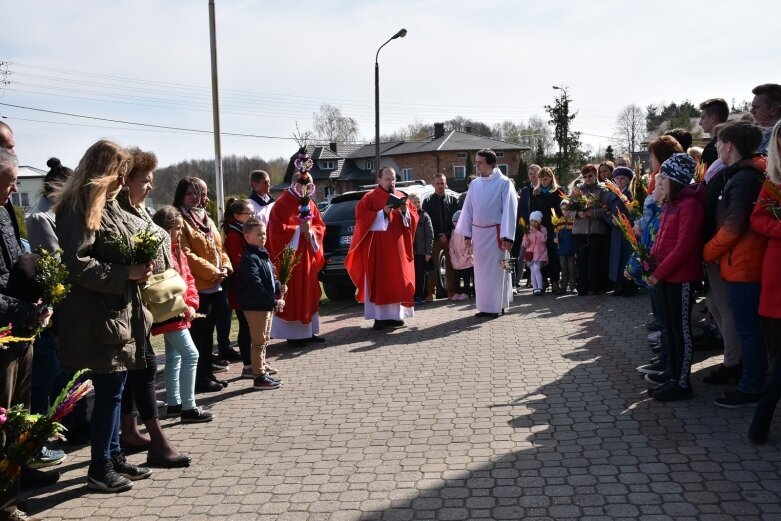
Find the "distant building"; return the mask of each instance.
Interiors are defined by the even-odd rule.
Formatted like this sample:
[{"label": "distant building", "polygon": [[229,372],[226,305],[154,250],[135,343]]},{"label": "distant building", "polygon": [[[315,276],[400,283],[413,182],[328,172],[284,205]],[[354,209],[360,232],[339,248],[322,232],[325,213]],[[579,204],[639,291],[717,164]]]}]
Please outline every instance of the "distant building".
[{"label": "distant building", "polygon": [[[504,174],[514,179],[523,154],[531,148],[492,138],[454,130],[445,131],[443,124],[436,123],[433,137],[426,140],[410,142],[397,141],[380,144],[380,167],[393,167],[401,181],[422,180],[430,184],[433,175],[438,172],[445,173],[450,187],[458,192],[464,189],[466,176],[475,172],[466,172],[468,154],[473,154],[480,149],[489,148],[497,153],[497,165]],[[307,149],[315,164],[312,174],[317,186],[316,200],[328,200],[333,195],[353,190],[359,186],[376,182],[375,145],[338,145],[332,143],[328,146],[311,146]],[[297,157],[297,153],[291,157],[283,183],[274,187],[282,190],[288,186],[294,170],[293,163]]]},{"label": "distant building", "polygon": [[31,166],[19,166],[18,170],[17,187],[17,192],[11,194],[11,200],[14,205],[23,209],[26,214],[35,208],[43,192],[44,178],[48,172]]}]

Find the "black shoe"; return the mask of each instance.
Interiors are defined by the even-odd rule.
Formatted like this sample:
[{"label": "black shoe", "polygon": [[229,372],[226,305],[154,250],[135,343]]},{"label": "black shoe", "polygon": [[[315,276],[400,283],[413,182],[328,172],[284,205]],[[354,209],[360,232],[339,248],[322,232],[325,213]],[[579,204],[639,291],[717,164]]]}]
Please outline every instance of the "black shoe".
[{"label": "black shoe", "polygon": [[61,476],[59,471],[54,470],[48,471],[43,471],[23,466],[20,475],[20,487],[22,490],[35,489],[52,485],[58,482]]},{"label": "black shoe", "polygon": [[182,411],[182,407],[181,405],[177,405],[175,406],[168,406],[166,411],[166,415],[169,419],[170,418],[176,417],[180,415]]},{"label": "black shoe", "polygon": [[710,374],[703,379],[703,383],[711,385],[724,385],[731,382],[738,383],[742,370],[742,365],[740,363],[734,366],[728,367],[723,364],[721,364],[714,370],[709,373]]},{"label": "black shoe", "polygon": [[239,351],[232,348],[226,350],[219,353],[219,358],[228,361],[238,361],[242,359]]},{"label": "black shoe", "polygon": [[280,381],[271,378],[271,377],[264,373],[254,379],[253,385],[253,389],[258,390],[274,390],[280,388]]},{"label": "black shoe", "polygon": [[138,466],[128,463],[125,456],[120,452],[111,456],[111,461],[115,472],[120,475],[132,481],[135,481],[147,478],[151,476],[152,472],[149,468]]},{"label": "black shoe", "polygon": [[102,467],[95,467],[91,465],[88,471],[87,487],[104,492],[122,492],[131,489],[133,485],[132,481],[116,472],[111,461],[107,461],[102,464]]},{"label": "black shoe", "polygon": [[667,363],[662,361],[658,360],[642,366],[637,367],[636,370],[643,374],[657,374],[661,373],[665,371],[667,367]]},{"label": "black shoe", "polygon": [[327,340],[323,337],[319,336],[313,334],[308,340],[309,342],[316,343],[322,343],[326,341]]},{"label": "black shoe", "polygon": [[209,380],[196,383],[195,392],[202,393],[216,392],[221,390],[224,388],[219,383]]},{"label": "black shoe", "polygon": [[213,420],[213,414],[210,412],[205,410],[200,407],[196,407],[193,409],[185,410],[181,412],[181,421],[183,424],[196,423],[202,423],[209,422]]},{"label": "black shoe", "polygon": [[212,364],[227,368],[229,367],[229,362],[217,356],[212,355],[212,361],[211,359]]},{"label": "black shoe", "polygon": [[219,385],[223,388],[225,388],[228,386],[229,382],[226,380],[217,379],[214,375],[211,375],[210,378],[211,381],[218,384]]},{"label": "black shoe", "polygon": [[491,319],[495,318],[499,318],[500,314],[501,313],[494,313],[482,312],[483,311],[476,313],[474,316],[478,318],[491,318]]},{"label": "black shoe", "polygon": [[387,323],[389,328],[397,328],[404,327],[405,324],[403,320],[387,320],[386,323]]},{"label": "black shoe", "polygon": [[650,384],[654,386],[665,383],[671,379],[671,374],[666,370],[660,373],[646,373],[644,377],[645,381]]},{"label": "black shoe", "polygon": [[309,339],[307,338],[303,338],[305,339],[290,339],[286,340],[287,344],[295,346],[303,346],[309,343]]},{"label": "black shoe", "polygon": [[677,382],[669,381],[668,383],[664,384],[662,388],[652,393],[652,397],[654,400],[667,402],[668,401],[675,401],[691,399],[693,396],[693,391],[691,387],[681,387]]},{"label": "black shoe", "polygon": [[212,373],[218,373],[225,372],[227,371],[229,367],[227,366],[223,366],[213,363],[212,364],[211,369]]},{"label": "black shoe", "polygon": [[388,327],[387,321],[385,320],[375,320],[373,324],[373,329],[376,330],[382,330]]},{"label": "black shoe", "polygon": [[735,391],[728,391],[720,398],[714,401],[714,404],[720,407],[733,409],[745,406],[749,406],[758,403],[761,397],[761,393],[745,393],[736,389]]},{"label": "black shoe", "polygon": [[154,467],[171,468],[180,468],[189,467],[192,458],[185,454],[180,454],[179,456],[171,458],[164,458],[158,455],[151,450],[150,450],[147,461],[147,465]]},{"label": "black shoe", "polygon": [[650,349],[653,354],[659,354],[661,351],[661,346],[657,344],[658,345],[652,346],[651,345]]},{"label": "black shoe", "polygon": [[645,328],[649,330],[650,331],[659,331],[660,327],[658,321],[654,320],[650,322],[645,324]]}]

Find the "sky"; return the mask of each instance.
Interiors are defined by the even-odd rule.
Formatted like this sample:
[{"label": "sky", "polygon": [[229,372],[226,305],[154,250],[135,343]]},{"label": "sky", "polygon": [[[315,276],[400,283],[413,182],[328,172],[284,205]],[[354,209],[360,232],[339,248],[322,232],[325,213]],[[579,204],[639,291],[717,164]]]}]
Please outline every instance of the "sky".
[{"label": "sky", "polygon": [[[711,97],[751,101],[751,88],[762,83],[781,83],[778,73],[781,57],[781,2],[766,0],[728,1],[645,1],[407,0],[321,1],[215,0],[222,153],[272,158],[292,155],[297,147],[291,136],[312,127],[312,115],[325,102],[336,106],[358,122],[361,141],[374,141],[374,58],[379,46],[403,27],[408,36],[390,42],[379,54],[381,131],[384,135],[413,122],[432,123],[462,116],[490,123],[540,116],[558,93],[551,86],[566,86],[577,114],[573,126],[593,149],[614,144],[615,115],[627,104],[647,105],[688,99],[696,104]],[[184,160],[214,157],[208,17],[208,0],[71,0],[0,0],[0,117],[13,128],[21,164],[45,169],[48,157],[59,157],[65,165],[75,167],[85,150],[98,139],[106,138],[156,152],[161,167]],[[197,133],[83,118],[75,115],[201,131]]]}]

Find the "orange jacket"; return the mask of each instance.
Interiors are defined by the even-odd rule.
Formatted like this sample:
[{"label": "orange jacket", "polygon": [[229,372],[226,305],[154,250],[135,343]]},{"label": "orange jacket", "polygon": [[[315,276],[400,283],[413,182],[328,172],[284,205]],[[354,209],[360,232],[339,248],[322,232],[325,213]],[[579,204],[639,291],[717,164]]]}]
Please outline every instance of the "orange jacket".
[{"label": "orange jacket", "polygon": [[233,269],[227,254],[223,250],[222,239],[218,230],[212,221],[208,220],[211,231],[211,237],[207,237],[204,233],[192,226],[185,218],[180,246],[187,259],[191,272],[195,279],[197,289],[201,291],[210,289],[216,286],[220,276],[219,266],[227,267],[230,274]]},{"label": "orange jacket", "polygon": [[721,279],[730,282],[760,282],[764,255],[767,244],[767,238],[753,231],[750,226],[751,213],[756,202],[763,182],[766,159],[761,156],[753,156],[728,167],[719,174],[725,177],[722,191],[716,209],[717,231],[713,238],[705,244],[703,254],[705,262],[719,262]]}]

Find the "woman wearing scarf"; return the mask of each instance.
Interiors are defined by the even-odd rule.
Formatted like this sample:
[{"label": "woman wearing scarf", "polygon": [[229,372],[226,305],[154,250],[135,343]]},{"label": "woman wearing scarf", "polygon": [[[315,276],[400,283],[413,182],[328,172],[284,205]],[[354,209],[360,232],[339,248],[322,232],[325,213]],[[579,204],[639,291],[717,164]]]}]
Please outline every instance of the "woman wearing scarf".
[{"label": "woman wearing scarf", "polygon": [[199,293],[200,303],[198,312],[206,317],[194,320],[191,329],[191,334],[199,352],[198,369],[196,379],[196,392],[215,392],[227,386],[227,382],[218,380],[213,374],[212,360],[213,337],[216,324],[215,303],[218,299],[224,299],[222,283],[233,271],[229,258],[223,250],[221,237],[215,224],[209,217],[205,209],[200,206],[202,180],[189,176],[180,180],[175,192],[173,205],[181,212],[184,223],[181,240],[181,249],[186,257]]},{"label": "woman wearing scarf", "polygon": [[533,189],[530,201],[530,210],[542,212],[542,224],[548,232],[546,242],[548,257],[548,263],[541,269],[545,288],[549,280],[552,293],[559,294],[560,263],[555,242],[552,219],[554,212],[557,217],[561,216],[560,204],[566,195],[559,187],[552,169],[544,166],[539,172],[537,178],[537,184]]}]

